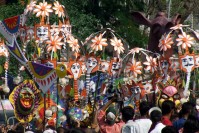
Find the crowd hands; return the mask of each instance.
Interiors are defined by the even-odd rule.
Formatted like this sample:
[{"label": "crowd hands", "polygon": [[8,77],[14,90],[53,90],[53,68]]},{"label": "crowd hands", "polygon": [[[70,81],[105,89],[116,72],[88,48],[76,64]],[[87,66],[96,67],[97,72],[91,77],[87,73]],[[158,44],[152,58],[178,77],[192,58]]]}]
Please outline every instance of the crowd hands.
[{"label": "crowd hands", "polygon": [[117,97],[113,97],[103,106],[100,108],[97,104],[94,111],[93,120],[89,128],[82,127],[80,121],[73,119],[69,119],[69,122],[67,126],[61,126],[57,128],[50,125],[46,126],[44,130],[42,129],[30,130],[26,124],[19,123],[14,126],[6,125],[8,126],[1,125],[0,128],[1,129],[0,133],[199,133],[199,114],[197,109],[199,109],[194,103],[190,102],[186,102],[181,105],[181,107],[176,109],[175,103],[169,100],[165,100],[162,104],[161,108],[150,105],[147,101],[142,101],[139,105],[139,111],[135,110],[132,106],[127,106],[123,107],[121,103],[121,107],[122,108],[116,108],[114,103],[120,103],[117,99]]}]

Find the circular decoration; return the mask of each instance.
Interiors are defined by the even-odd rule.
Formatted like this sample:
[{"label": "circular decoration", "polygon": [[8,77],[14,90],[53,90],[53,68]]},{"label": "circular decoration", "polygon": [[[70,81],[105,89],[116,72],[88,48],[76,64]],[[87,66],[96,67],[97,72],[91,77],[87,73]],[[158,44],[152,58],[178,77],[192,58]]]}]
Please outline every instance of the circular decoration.
[{"label": "circular decoration", "polygon": [[31,121],[33,117],[33,113],[37,108],[39,105],[40,99],[41,97],[40,92],[37,88],[32,80],[25,80],[25,81],[16,87],[14,89],[11,94],[10,93],[9,99],[11,103],[14,107],[14,112],[15,116],[19,121],[23,123],[25,122],[29,122]]},{"label": "circular decoration", "polygon": [[68,110],[68,116],[73,119],[81,121],[83,118],[83,114],[81,109],[79,108],[75,107]]}]

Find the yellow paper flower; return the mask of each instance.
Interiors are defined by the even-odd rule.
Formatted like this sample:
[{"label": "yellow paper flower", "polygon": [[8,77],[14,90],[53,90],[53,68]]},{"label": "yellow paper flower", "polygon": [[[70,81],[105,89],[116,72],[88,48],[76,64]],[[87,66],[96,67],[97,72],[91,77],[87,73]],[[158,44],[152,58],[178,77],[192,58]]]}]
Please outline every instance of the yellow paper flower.
[{"label": "yellow paper flower", "polygon": [[59,5],[61,4],[57,1],[56,2],[55,0],[53,9],[55,10],[55,14],[57,14],[59,18],[60,17],[65,17],[64,10],[63,8],[65,7],[63,5]]},{"label": "yellow paper flower", "polygon": [[61,42],[62,38],[58,36],[51,36],[51,39],[45,42],[48,44],[47,49],[48,52],[52,51],[55,52],[58,50],[56,49],[61,49],[61,45],[63,45],[63,42]]},{"label": "yellow paper flower", "polygon": [[189,35],[188,35],[184,32],[180,35],[177,36],[180,37],[175,40],[178,41],[177,46],[180,46],[181,45],[183,49],[186,49],[186,47],[191,47],[192,44],[194,44],[194,38]]},{"label": "yellow paper flower", "polygon": [[118,55],[119,54],[124,52],[124,48],[122,43],[121,40],[122,39],[117,39],[115,36],[114,39],[111,39],[111,45],[113,46],[115,51],[117,51]]},{"label": "yellow paper flower", "polygon": [[126,67],[127,71],[128,72],[129,72],[136,78],[138,74],[141,74],[142,73],[141,70],[142,69],[141,62],[136,62],[134,59],[133,63],[129,62],[127,65],[127,69]]},{"label": "yellow paper flower", "polygon": [[150,57],[152,56],[148,56],[146,57],[147,61],[142,64],[147,65],[146,70],[150,71],[149,70],[152,72],[156,71],[157,67],[157,63],[156,58]]},{"label": "yellow paper flower", "polygon": [[168,49],[170,49],[172,44],[174,43],[171,37],[169,36],[171,35],[163,35],[159,42],[158,48],[159,46],[161,52],[162,50],[165,51]]},{"label": "yellow paper flower", "polygon": [[34,11],[32,12],[36,13],[36,17],[38,17],[43,16],[41,17],[49,16],[49,13],[54,11],[51,9],[52,5],[51,4],[47,4],[47,2],[41,3],[40,1],[39,5],[36,5]]},{"label": "yellow paper flower", "polygon": [[95,36],[95,38],[91,40],[92,42],[91,46],[92,50],[98,51],[99,49],[101,51],[102,50],[102,46],[107,46],[108,44],[107,43],[107,39],[103,38],[102,39],[102,34],[98,35],[100,36]]},{"label": "yellow paper flower", "polygon": [[69,45],[72,49],[72,51],[76,51],[78,54],[79,50],[80,46],[79,46],[77,38],[76,40],[72,35],[71,37],[70,35],[69,40],[67,40],[67,43],[69,43]]}]

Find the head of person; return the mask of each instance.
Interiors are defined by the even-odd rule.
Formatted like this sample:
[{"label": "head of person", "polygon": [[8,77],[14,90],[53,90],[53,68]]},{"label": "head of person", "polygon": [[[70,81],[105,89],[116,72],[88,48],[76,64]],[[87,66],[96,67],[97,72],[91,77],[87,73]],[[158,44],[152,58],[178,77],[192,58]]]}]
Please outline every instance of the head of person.
[{"label": "head of person", "polygon": [[55,127],[51,125],[47,125],[46,128],[47,129],[55,130],[56,128]]},{"label": "head of person", "polygon": [[127,106],[123,108],[122,111],[122,119],[125,123],[126,122],[133,119],[134,117],[134,110],[131,106]]},{"label": "head of person", "polygon": [[15,131],[19,133],[20,132],[24,132],[25,130],[24,126],[22,125],[24,124],[19,123],[16,127]]},{"label": "head of person", "polygon": [[150,118],[153,123],[155,123],[160,122],[162,117],[162,113],[158,110],[153,110],[150,114]]},{"label": "head of person", "polygon": [[161,132],[162,133],[178,133],[178,131],[174,128],[176,127],[171,126],[167,126],[163,128]]},{"label": "head of person", "polygon": [[182,106],[182,110],[181,108],[180,113],[181,116],[188,115],[191,113],[194,108],[193,104],[189,102],[185,102]]},{"label": "head of person", "polygon": [[162,104],[162,109],[161,107],[162,111],[162,115],[167,115],[171,113],[174,113],[175,105],[175,103],[174,102],[169,100],[165,100]]},{"label": "head of person", "polygon": [[[18,133],[14,130],[8,130],[7,133]],[[0,133],[2,133],[1,130]]]},{"label": "head of person", "polygon": [[198,118],[194,117],[188,117],[188,118],[184,124],[183,129],[183,133],[194,133],[199,132],[199,123]]},{"label": "head of person", "polygon": [[70,131],[70,133],[85,133],[85,131],[84,131],[80,128],[72,128]]},{"label": "head of person", "polygon": [[63,127],[59,127],[56,129],[57,133],[65,133],[69,132],[69,129],[67,129]]},{"label": "head of person", "polygon": [[149,103],[145,101],[142,101],[140,104],[139,109],[141,117],[142,116],[143,116],[147,115],[150,108]]},{"label": "head of person", "polygon": [[116,111],[114,107],[109,107],[106,111],[106,121],[108,125],[114,125],[117,115],[116,116]]}]

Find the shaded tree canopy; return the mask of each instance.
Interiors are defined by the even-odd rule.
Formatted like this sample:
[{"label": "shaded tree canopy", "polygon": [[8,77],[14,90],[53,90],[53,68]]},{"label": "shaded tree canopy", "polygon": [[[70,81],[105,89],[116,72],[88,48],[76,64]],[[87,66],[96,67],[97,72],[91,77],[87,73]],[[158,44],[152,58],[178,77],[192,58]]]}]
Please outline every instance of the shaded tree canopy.
[{"label": "shaded tree canopy", "polygon": [[[139,30],[139,25],[132,21],[130,13],[133,11],[139,11],[145,13],[146,16],[153,18],[155,14],[159,11],[164,11],[170,14],[170,16],[174,16],[174,14],[178,13],[182,15],[183,22],[189,15],[197,10],[197,6],[193,5],[199,5],[199,0],[161,0],[163,1],[157,0],[59,0],[60,3],[64,5],[68,13],[72,27],[72,33],[76,36],[83,40],[91,34],[91,33],[96,32],[104,28],[111,28],[119,35],[129,44],[130,48],[137,47],[141,47],[145,48],[148,41],[148,35]],[[12,16],[18,15],[22,13],[26,5],[30,0],[21,0],[15,1],[7,0],[5,5],[0,5],[0,13],[1,11],[0,18],[1,20]],[[17,69],[15,72],[16,67],[10,67],[9,70],[13,75],[17,75]],[[30,23],[32,26],[37,19],[30,19]],[[11,64],[16,62],[11,59]],[[46,1],[52,2],[55,0],[47,0]],[[40,0],[38,1],[44,1]]]}]

